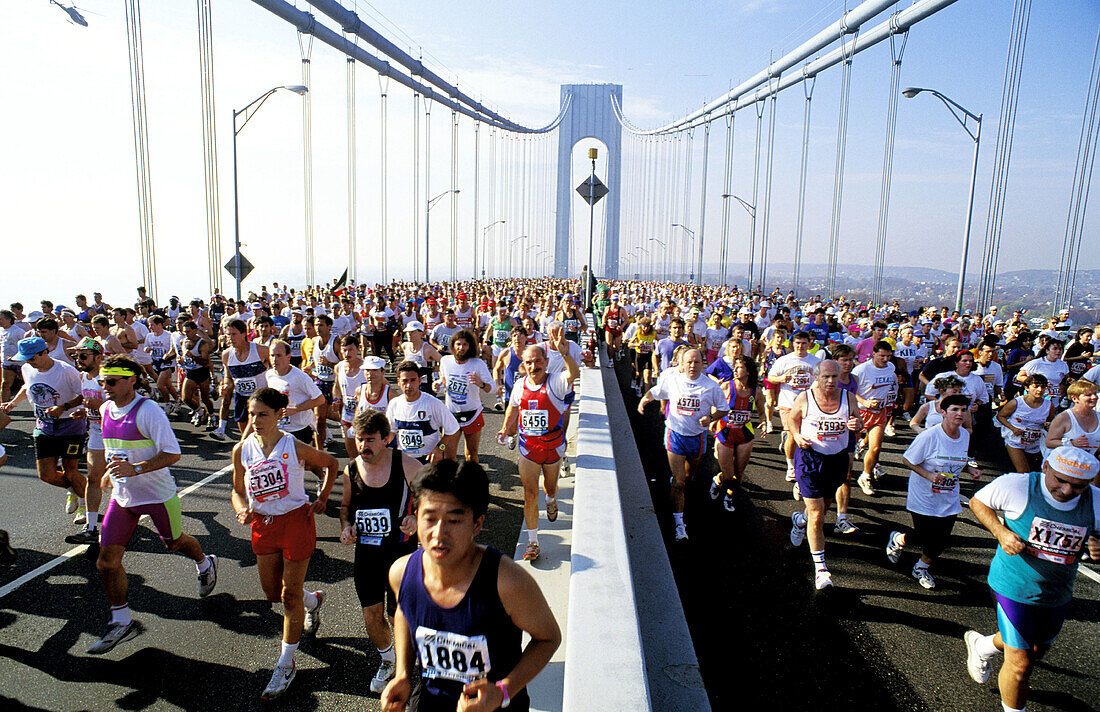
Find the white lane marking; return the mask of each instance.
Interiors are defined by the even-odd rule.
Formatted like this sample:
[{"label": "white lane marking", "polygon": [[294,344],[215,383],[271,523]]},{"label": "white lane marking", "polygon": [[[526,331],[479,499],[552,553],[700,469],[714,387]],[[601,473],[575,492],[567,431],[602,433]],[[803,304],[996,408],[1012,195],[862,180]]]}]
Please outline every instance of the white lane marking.
[{"label": "white lane marking", "polygon": [[1100,575],[1087,566],[1082,564],[1078,569],[1079,573],[1083,574],[1097,583],[1100,584]]},{"label": "white lane marking", "polygon": [[[87,551],[89,547],[88,545],[79,545],[48,562],[12,581],[0,588],[0,598],[2,598],[28,582],[48,572],[68,560]],[[177,494],[181,498],[197,490],[231,471],[233,467],[230,465],[189,486]]]}]

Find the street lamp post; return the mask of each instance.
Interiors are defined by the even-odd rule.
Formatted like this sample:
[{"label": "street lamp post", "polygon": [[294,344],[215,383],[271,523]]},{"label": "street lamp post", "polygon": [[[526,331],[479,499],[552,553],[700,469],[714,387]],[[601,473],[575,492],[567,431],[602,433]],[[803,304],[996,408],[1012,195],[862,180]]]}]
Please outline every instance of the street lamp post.
[{"label": "street lamp post", "polygon": [[661,272],[661,276],[663,280],[667,280],[669,271],[668,266],[668,256],[667,243],[655,237],[651,237],[647,239],[662,246],[664,259],[663,257]]},{"label": "street lamp post", "polygon": [[509,246],[508,265],[509,277],[514,276],[514,251],[513,247],[518,241],[527,239],[529,235],[521,235],[511,240]]},{"label": "street lamp post", "polygon": [[[690,238],[690,242],[689,255],[693,253],[694,249],[695,232],[681,223],[672,223],[672,227],[680,227],[685,231]],[[690,270],[689,281],[694,282],[694,274],[693,270]]]},{"label": "street lamp post", "polygon": [[[631,254],[640,251],[648,257],[650,253],[644,246],[638,245],[631,252]],[[635,255],[635,258],[638,262],[638,271],[641,272],[641,255]]]},{"label": "street lamp post", "polygon": [[485,265],[487,260],[487,232],[493,227],[500,224],[505,224],[505,220],[501,219],[493,222],[483,228],[482,245],[482,260],[481,277],[484,279],[486,275]]},{"label": "street lamp post", "polygon": [[[750,233],[753,239],[755,238],[756,212],[756,206],[749,203],[736,195],[730,194],[723,194],[721,198],[726,199],[732,198],[739,202],[749,215],[751,219]],[[754,247],[750,247],[750,252],[748,266],[747,287],[750,293],[752,291],[753,271],[753,259]],[[723,265],[723,274],[725,274],[725,265]]]},{"label": "street lamp post", "polygon": [[[974,142],[974,148],[972,164],[972,173],[969,191],[967,214],[964,231],[964,238],[958,278],[955,305],[955,310],[962,311],[963,295],[971,229],[980,143],[982,119],[982,114],[974,114],[941,93],[935,90],[924,88],[909,87],[902,91],[902,95],[907,98],[912,98],[923,92],[927,92],[940,99]],[[967,124],[967,119],[972,119],[977,127],[972,131]]]},{"label": "street lamp post", "polygon": [[[309,91],[308,87],[300,85],[288,85],[273,88],[267,91],[240,110],[233,110],[233,184],[234,206],[234,255],[235,265],[236,299],[240,301],[242,293],[241,261],[239,223],[238,174],[237,147],[237,136],[269,97],[280,89],[291,91],[299,95],[305,95]],[[243,114],[245,118],[238,128],[237,120]]]},{"label": "street lamp post", "polygon": [[430,211],[438,201],[447,195],[452,193],[456,194],[460,193],[460,189],[448,189],[427,201],[425,215],[425,283],[430,283],[429,275],[430,255],[430,244],[429,240],[430,232]]}]

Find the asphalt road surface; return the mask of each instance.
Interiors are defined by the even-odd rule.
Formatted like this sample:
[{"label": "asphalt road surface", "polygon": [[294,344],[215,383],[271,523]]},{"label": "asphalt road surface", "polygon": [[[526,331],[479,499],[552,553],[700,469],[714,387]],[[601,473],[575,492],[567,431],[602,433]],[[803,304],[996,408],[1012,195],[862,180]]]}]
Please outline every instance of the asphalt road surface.
[{"label": "asphalt road surface", "polygon": [[[826,556],[836,587],[817,595],[813,589],[813,569],[806,544],[795,551],[789,542],[790,514],[802,505],[792,499],[777,433],[757,441],[735,513],[728,513],[708,497],[707,488],[718,464],[708,450],[704,474],[689,487],[685,514],[690,540],[674,544],[667,497],[669,475],[658,408],[651,405],[644,417],[636,415],[637,398],[629,384],[629,364],[625,359],[617,364],[618,375],[655,505],[661,515],[670,557],[713,710],[740,709],[882,711],[891,710],[1001,710],[995,672],[985,685],[978,685],[967,675],[962,635],[968,628],[991,634],[997,627],[985,578],[996,542],[965,508],[954,529],[953,545],[933,568],[937,588],[926,592],[909,574],[918,553],[908,549],[896,566],[886,561],[884,548],[890,530],[908,528],[911,520],[904,508],[907,471],[901,465],[901,455],[914,433],[902,424],[884,446],[883,465],[887,472],[873,498],[866,497],[853,482],[849,516],[861,531],[847,536],[832,534],[835,511],[826,518]],[[1063,632],[1032,676],[1028,711],[1085,712],[1100,709],[1100,584],[1081,572]],[[1010,470],[999,441],[980,444],[985,475],[977,483],[964,478],[963,494],[969,496],[996,473]]]},{"label": "asphalt road surface", "polygon": [[[12,567],[0,570],[0,710],[228,710],[271,709],[378,710],[377,696],[368,687],[380,659],[367,638],[352,579],[353,547],[340,545],[338,511],[342,485],[335,485],[325,514],[317,517],[317,548],[308,567],[307,586],[327,591],[317,638],[304,638],[296,658],[299,674],[284,698],[269,704],[259,701],[279,651],[282,606],[264,601],[246,526],[238,525],[230,504],[229,443],[219,443],[181,417],[172,420],[184,455],[172,470],[182,491],[183,531],[196,537],[206,552],[220,557],[218,588],[206,599],[198,599],[194,564],[183,556],[167,553],[147,520],[139,527],[123,560],[129,575],[130,607],[147,631],[103,656],[88,656],[85,649],[103,634],[110,614],[93,560],[80,552],[2,595],[19,578],[75,549],[62,538],[79,530],[64,511],[65,493],[38,480],[34,471],[30,410],[21,405],[11,426],[0,433],[0,442],[8,449],[9,462],[0,472],[0,527],[9,531],[19,559]],[[522,490],[513,453],[494,440],[503,418],[487,397],[486,423],[480,457],[491,479],[491,504],[479,542],[513,553],[522,520]],[[330,441],[329,450],[346,464],[343,441]],[[314,491],[309,477],[306,491]]]}]

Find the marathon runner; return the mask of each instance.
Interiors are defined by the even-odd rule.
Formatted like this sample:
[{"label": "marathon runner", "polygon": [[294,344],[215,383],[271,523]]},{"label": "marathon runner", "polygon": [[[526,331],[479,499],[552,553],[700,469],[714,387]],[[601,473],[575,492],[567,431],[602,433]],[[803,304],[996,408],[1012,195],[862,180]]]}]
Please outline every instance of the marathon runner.
[{"label": "marathon runner", "polygon": [[1067,396],[1072,404],[1070,408],[1057,415],[1051,422],[1046,435],[1043,450],[1047,455],[1052,450],[1062,445],[1077,447],[1095,456],[1100,448],[1100,419],[1096,411],[1098,400],[1097,396],[1098,388],[1094,383],[1083,379],[1079,379],[1070,384],[1067,390]]},{"label": "marathon runner", "polygon": [[755,410],[760,422],[764,422],[763,395],[761,391],[755,362],[748,356],[740,355],[735,358],[723,357],[707,368],[706,373],[720,385],[725,395],[728,414],[723,418],[711,423],[709,429],[716,438],[714,452],[721,468],[712,481],[709,492],[712,499],[717,500],[720,496],[725,510],[731,512],[735,511],[735,499],[752,452],[756,431],[751,421]]},{"label": "marathon runner", "polygon": [[[326,598],[324,590],[304,591],[304,582],[310,558],[316,545],[315,515],[323,513],[338,472],[338,462],[330,454],[319,451],[279,428],[289,402],[287,396],[272,387],[259,387],[247,400],[250,433],[233,447],[233,484],[231,500],[238,522],[251,527],[251,541],[261,585],[268,601],[283,603],[284,617],[280,655],[269,683],[262,693],[261,699],[273,699],[283,694],[296,674],[294,656],[303,633],[315,634],[321,622],[319,610]],[[304,474],[307,467],[325,472],[324,480],[315,500],[311,503],[304,487]]]},{"label": "marathon runner", "polygon": [[422,463],[435,462],[441,459],[456,459],[459,431],[459,424],[445,404],[434,396],[421,390],[420,383],[419,367],[411,361],[402,361],[397,368],[397,385],[403,394],[389,401],[385,412],[397,437],[397,448]]},{"label": "marathon runner", "polygon": [[248,400],[251,395],[266,385],[265,372],[269,369],[270,357],[269,348],[248,339],[246,326],[242,320],[233,319],[226,326],[225,332],[231,345],[221,354],[224,367],[224,376],[221,387],[222,405],[219,425],[210,435],[219,441],[226,437],[229,413],[236,423],[243,439],[248,423]]},{"label": "marathon runner", "polygon": [[[385,377],[386,360],[376,356],[368,356],[363,361],[363,369],[366,375],[366,382],[359,386],[356,396],[356,414],[369,410],[375,410],[385,414],[387,410],[389,402],[400,395],[399,389],[391,387]],[[396,447],[396,439],[391,439],[391,447]]]},{"label": "marathon runner", "polygon": [[333,404],[339,410],[342,434],[348,459],[354,458],[357,453],[352,422],[358,407],[357,393],[367,382],[367,374],[359,348],[359,340],[355,334],[346,334],[341,340],[343,358],[335,367],[336,378],[333,393]]},{"label": "marathon runner", "polygon": [[1036,471],[1035,467],[1042,461],[1041,450],[1046,437],[1047,429],[1055,413],[1052,403],[1044,397],[1048,386],[1046,378],[1041,374],[1033,373],[1024,380],[1024,392],[1007,402],[1001,409],[996,417],[999,424],[1009,458],[1017,473],[1026,473]]},{"label": "marathon runner", "polygon": [[343,497],[340,508],[341,544],[355,544],[354,581],[368,636],[378,651],[381,662],[370,683],[371,692],[381,693],[394,674],[396,657],[390,629],[397,603],[392,594],[386,607],[388,573],[395,560],[417,549],[416,520],[411,493],[412,479],[421,466],[414,459],[392,447],[393,436],[386,414],[375,409],[357,413],[352,425],[358,453],[343,471]]},{"label": "marathon runner", "polygon": [[184,373],[183,390],[183,404],[193,409],[191,423],[195,426],[205,425],[208,418],[212,420],[216,417],[210,390],[211,373],[210,354],[215,345],[201,333],[193,320],[189,320],[184,323],[184,335],[181,352],[181,365]]},{"label": "marathon runner", "polygon": [[302,443],[310,444],[314,443],[315,409],[324,404],[324,397],[312,378],[292,364],[291,347],[286,341],[279,339],[273,341],[270,350],[272,366],[264,375],[267,386],[273,388],[288,397],[288,403],[283,409],[283,416],[279,424],[280,429],[293,435]]},{"label": "marathon runner", "polygon": [[131,615],[127,595],[128,584],[122,558],[141,516],[148,515],[168,550],[181,553],[196,562],[200,597],[207,597],[217,584],[217,557],[205,555],[197,540],[182,532],[181,512],[176,483],[168,468],[180,459],[180,447],[164,411],[135,392],[143,370],[131,357],[116,354],[105,358],[100,369],[104,391],[108,399],[101,407],[102,431],[107,467],[101,482],[102,491],[112,493],[102,520],[99,555],[96,563],[111,610],[111,618],[104,636],[87,650],[91,654],[103,654],[140,633],[143,628]]},{"label": "marathon runner", "polygon": [[440,387],[445,395],[445,403],[458,422],[464,441],[465,460],[477,462],[481,435],[484,424],[483,408],[481,400],[481,390],[490,395],[496,393],[497,385],[485,362],[476,356],[479,352],[477,337],[473,330],[464,328],[455,333],[451,340],[451,353],[443,357],[440,366]]},{"label": "marathon runner", "polygon": [[884,474],[879,464],[879,460],[884,434],[898,385],[896,368],[891,361],[893,349],[887,340],[879,340],[873,347],[872,357],[854,367],[851,374],[856,380],[856,396],[865,433],[864,438],[857,446],[855,454],[857,458],[863,455],[863,470],[858,483],[866,493],[868,480],[877,480]]},{"label": "marathon runner", "polygon": [[[510,344],[508,348],[500,353],[494,364],[492,375],[495,382],[501,385],[498,392],[498,401],[495,407],[496,411],[504,411],[505,401],[510,395],[519,376],[523,353],[527,346],[527,332],[521,327],[514,327],[510,333]],[[514,448],[514,440],[509,439],[509,447]]]},{"label": "marathon runner", "polygon": [[433,375],[437,370],[442,357],[438,351],[429,343],[425,339],[424,333],[425,327],[421,322],[414,320],[408,322],[404,327],[404,332],[408,339],[401,344],[403,360],[409,360],[417,364],[420,370],[421,388],[429,392],[433,383]]},{"label": "marathon runner", "polygon": [[[389,583],[398,596],[398,610],[394,622],[397,671],[379,699],[384,712],[401,712],[409,702],[415,710],[504,709],[525,712],[531,707],[526,687],[544,667],[560,644],[561,632],[534,578],[500,552],[473,542],[482,529],[488,504],[488,478],[479,463],[443,461],[421,469],[414,483],[418,533],[422,548],[396,561],[389,571]],[[414,690],[411,670],[415,662],[420,670],[419,681]],[[521,651],[522,633],[532,638]]]},{"label": "marathon runner", "polygon": [[85,337],[78,343],[73,351],[77,370],[81,372],[81,390],[87,421],[87,433],[86,456],[88,469],[85,502],[79,505],[74,520],[75,524],[85,523],[85,530],[65,538],[67,543],[99,546],[99,515],[102,495],[100,483],[106,469],[105,448],[102,437],[100,409],[106,399],[99,377],[100,366],[103,357],[101,344],[89,337]]},{"label": "marathon runner", "polygon": [[282,328],[280,334],[280,338],[289,345],[291,350],[290,361],[291,365],[297,368],[301,368],[303,359],[302,354],[302,344],[306,337],[303,321],[303,311],[299,308],[295,308],[291,314],[291,322]]},{"label": "marathon runner", "polygon": [[335,415],[339,412],[333,412],[334,404],[333,398],[335,383],[335,366],[341,359],[336,350],[339,346],[338,339],[331,334],[332,319],[324,313],[313,318],[313,324],[317,334],[312,340],[310,351],[312,371],[316,384],[325,398],[325,403],[316,410],[314,447],[323,451],[327,440],[328,430],[327,422],[330,414]]},{"label": "marathon runner", "polygon": [[790,340],[792,351],[776,360],[768,373],[768,382],[779,385],[778,406],[784,437],[781,447],[787,462],[786,480],[792,483],[796,481],[794,458],[795,454],[795,442],[791,435],[793,429],[790,425],[788,417],[797,397],[809,389],[813,382],[815,365],[820,361],[818,357],[809,353],[811,337],[805,330],[793,333]]},{"label": "marathon runner", "polygon": [[1069,608],[1081,555],[1086,548],[1092,560],[1100,558],[1100,490],[1088,483],[1100,472],[1100,465],[1095,457],[1074,446],[1059,446],[1046,459],[1040,472],[1004,474],[977,492],[969,504],[978,521],[995,536],[999,544],[989,570],[988,583],[995,599],[999,632],[984,636],[973,630],[965,632],[968,673],[977,683],[985,683],[990,674],[990,662],[999,653],[1005,654],[998,681],[1002,706],[1006,712],[1023,712],[1028,698],[1030,673],[1058,636]]}]

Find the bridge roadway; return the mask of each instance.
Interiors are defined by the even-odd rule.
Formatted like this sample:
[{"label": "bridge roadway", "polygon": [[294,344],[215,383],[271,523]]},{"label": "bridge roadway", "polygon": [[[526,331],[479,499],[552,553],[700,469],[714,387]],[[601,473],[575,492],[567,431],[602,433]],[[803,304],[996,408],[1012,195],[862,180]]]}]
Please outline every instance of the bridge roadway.
[{"label": "bridge roadway", "polygon": [[[123,561],[129,573],[131,608],[149,630],[102,657],[88,656],[84,651],[104,631],[109,612],[93,561],[79,554],[0,598],[0,710],[244,710],[261,708],[259,695],[270,677],[281,635],[281,605],[264,602],[246,527],[238,525],[229,502],[229,443],[218,443],[181,418],[173,420],[184,457],[172,470],[182,490],[183,531],[196,536],[207,552],[220,556],[218,588],[208,599],[198,599],[194,565],[183,556],[166,554],[153,529],[142,523]],[[377,697],[368,688],[379,657],[367,639],[352,580],[353,547],[340,545],[338,511],[342,487],[337,482],[324,515],[317,518],[318,545],[309,567],[306,584],[328,592],[318,637],[304,639],[297,657],[298,677],[279,706],[290,710],[378,710]],[[0,472],[0,527],[8,530],[19,555],[16,565],[0,571],[0,589],[74,548],[63,541],[64,535],[77,531],[64,511],[64,494],[38,481],[33,468],[32,421],[24,404],[10,427],[0,433],[10,461]],[[503,418],[486,398],[486,434],[481,443],[481,460],[491,475],[491,505],[480,541],[510,553],[515,550],[522,519],[522,491],[513,453],[494,440]],[[331,442],[329,450],[347,464],[342,442]]]},{"label": "bridge roadway", "polygon": [[[813,592],[812,566],[806,545],[794,551],[789,542],[790,514],[801,506],[792,499],[777,433],[756,443],[736,513],[728,513],[705,492],[718,463],[707,453],[705,474],[689,488],[685,516],[690,537],[687,543],[674,544],[667,500],[669,470],[663,448],[662,421],[654,406],[642,417],[635,412],[638,400],[629,384],[629,366],[626,359],[617,364],[617,374],[653,499],[659,515],[704,682],[714,710],[757,709],[794,710],[1001,710],[995,676],[981,687],[967,675],[962,634],[972,628],[988,634],[996,627],[985,576],[996,542],[966,509],[954,528],[953,546],[934,568],[937,589],[925,592],[909,574],[917,554],[908,549],[895,567],[886,561],[884,547],[889,531],[911,524],[905,508],[906,471],[900,464],[903,451],[914,434],[908,427],[898,426],[898,437],[887,441],[882,463],[888,474],[871,499],[853,485],[850,514],[861,531],[848,537],[831,534],[833,516],[827,517],[827,561],[837,587],[820,595]],[[1083,712],[1100,709],[1100,580],[1094,563],[1078,576],[1074,600],[1060,638],[1032,675],[1029,711]],[[980,461],[986,473],[1010,470],[999,444],[986,443]],[[991,478],[986,474],[979,483],[963,479],[963,495],[970,495]]]}]

